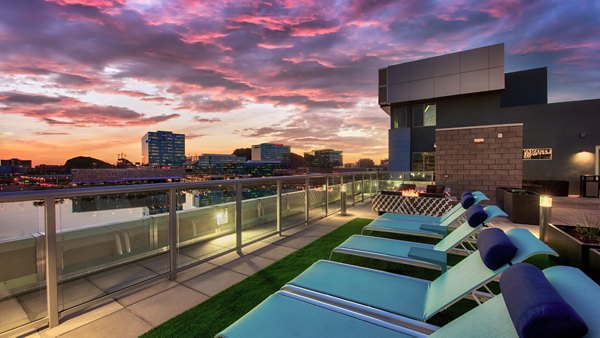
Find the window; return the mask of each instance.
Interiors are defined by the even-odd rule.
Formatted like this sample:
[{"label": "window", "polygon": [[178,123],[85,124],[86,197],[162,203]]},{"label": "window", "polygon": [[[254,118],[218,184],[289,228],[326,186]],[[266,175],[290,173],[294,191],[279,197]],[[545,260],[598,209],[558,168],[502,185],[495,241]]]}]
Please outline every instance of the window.
[{"label": "window", "polygon": [[417,104],[412,106],[413,127],[417,127],[436,126],[436,104]]},{"label": "window", "polygon": [[405,128],[409,126],[408,119],[408,107],[406,106],[402,106],[398,107],[394,107],[392,111],[392,129],[401,128]]},{"label": "window", "polygon": [[435,171],[435,152],[413,152],[411,170],[414,171]]}]

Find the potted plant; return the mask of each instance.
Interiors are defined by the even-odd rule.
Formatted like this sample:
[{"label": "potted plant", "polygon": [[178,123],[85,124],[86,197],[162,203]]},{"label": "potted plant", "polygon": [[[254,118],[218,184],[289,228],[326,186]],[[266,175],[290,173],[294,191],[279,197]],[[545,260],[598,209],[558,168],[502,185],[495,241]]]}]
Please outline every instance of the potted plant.
[{"label": "potted plant", "polygon": [[[550,224],[548,229],[547,238],[548,243],[559,255],[558,260],[563,264],[580,267],[584,271],[591,272],[590,258],[593,254],[589,252],[594,249],[600,249],[600,216],[596,216],[589,214],[583,214],[575,226]],[[593,259],[598,259],[594,256]]]}]

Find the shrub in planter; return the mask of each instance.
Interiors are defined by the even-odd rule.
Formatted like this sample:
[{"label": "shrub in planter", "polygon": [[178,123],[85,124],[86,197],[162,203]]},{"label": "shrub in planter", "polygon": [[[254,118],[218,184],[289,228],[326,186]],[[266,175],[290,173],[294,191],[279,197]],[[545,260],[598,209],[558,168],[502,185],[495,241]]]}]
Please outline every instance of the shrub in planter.
[{"label": "shrub in planter", "polygon": [[548,231],[548,243],[559,255],[558,260],[563,264],[575,266],[582,268],[586,272],[590,272],[590,250],[596,249],[600,249],[600,217],[589,215],[583,215],[575,226],[563,225],[550,225]]}]

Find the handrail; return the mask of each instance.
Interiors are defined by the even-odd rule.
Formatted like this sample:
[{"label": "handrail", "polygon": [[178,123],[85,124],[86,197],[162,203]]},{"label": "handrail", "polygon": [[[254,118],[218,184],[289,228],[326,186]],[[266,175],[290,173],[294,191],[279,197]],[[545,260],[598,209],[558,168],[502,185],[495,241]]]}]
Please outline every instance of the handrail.
[{"label": "handrail", "polygon": [[363,172],[342,173],[320,174],[314,174],[290,176],[275,176],[256,178],[246,178],[226,180],[218,180],[191,182],[182,182],[141,184],[83,188],[56,189],[36,191],[25,191],[0,193],[0,203],[16,202],[36,200],[39,200],[51,197],[56,198],[65,198],[100,195],[131,193],[143,192],[164,191],[171,189],[191,189],[200,187],[229,186],[235,187],[237,183],[246,184],[273,182],[274,183],[279,180],[284,181],[304,180],[307,178],[322,178],[368,174],[372,175],[380,173],[375,171],[365,171]]}]

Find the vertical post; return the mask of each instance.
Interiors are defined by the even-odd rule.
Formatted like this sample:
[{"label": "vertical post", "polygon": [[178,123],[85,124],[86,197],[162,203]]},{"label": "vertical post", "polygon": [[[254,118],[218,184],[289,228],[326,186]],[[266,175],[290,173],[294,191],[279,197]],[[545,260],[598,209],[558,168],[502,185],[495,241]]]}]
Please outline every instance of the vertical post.
[{"label": "vertical post", "polygon": [[236,250],[238,254],[242,255],[242,249],[241,251],[242,245],[242,183],[235,183],[236,196],[235,213],[236,217],[235,222],[236,246]]},{"label": "vertical post", "polygon": [[344,187],[344,179],[343,175],[340,174],[339,176],[340,180],[339,184],[340,198],[340,210],[345,202],[343,202],[341,201],[345,200],[346,194],[345,195],[344,193],[342,197],[342,188]]},{"label": "vertical post", "polygon": [[45,241],[46,277],[47,310],[50,328],[58,326],[59,322],[58,305],[58,291],[57,268],[57,246],[56,223],[56,215],[54,198],[44,198],[45,230]]},{"label": "vertical post", "polygon": [[346,216],[347,214],[347,200],[346,202],[347,194],[347,188],[346,184],[342,183],[340,185],[340,202],[341,200],[340,212],[342,216]]},{"label": "vertical post", "polygon": [[309,200],[310,180],[310,179],[308,176],[305,180],[305,224],[308,224],[309,220],[309,204],[310,206]]},{"label": "vertical post", "polygon": [[168,191],[169,211],[168,222],[169,232],[168,230],[169,250],[169,262],[170,272],[169,279],[175,280],[177,276],[177,244],[178,238],[177,234],[178,230],[177,221],[177,198],[176,189],[170,188]]},{"label": "vertical post", "polygon": [[355,175],[352,175],[352,185],[351,189],[352,199],[352,206],[356,205],[355,204],[355,193],[356,179]]},{"label": "vertical post", "polygon": [[365,183],[364,177],[364,173],[362,174],[361,175],[361,202],[364,202]]},{"label": "vertical post", "polygon": [[327,176],[325,176],[325,214],[327,217],[328,213],[329,197],[329,177]]},{"label": "vertical post", "polygon": [[551,216],[552,202],[552,196],[541,195],[539,203],[540,207],[539,222],[539,239],[546,243],[547,243],[547,233],[550,220]]},{"label": "vertical post", "polygon": [[276,205],[276,222],[277,232],[279,236],[282,236],[282,181],[277,179]]}]

